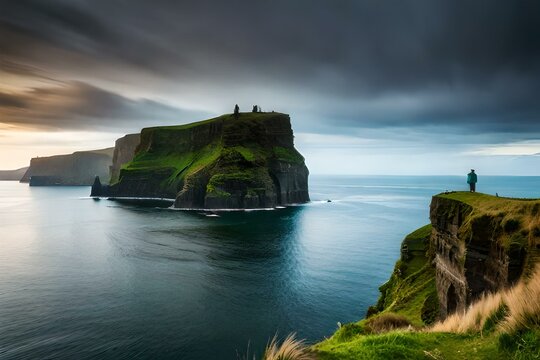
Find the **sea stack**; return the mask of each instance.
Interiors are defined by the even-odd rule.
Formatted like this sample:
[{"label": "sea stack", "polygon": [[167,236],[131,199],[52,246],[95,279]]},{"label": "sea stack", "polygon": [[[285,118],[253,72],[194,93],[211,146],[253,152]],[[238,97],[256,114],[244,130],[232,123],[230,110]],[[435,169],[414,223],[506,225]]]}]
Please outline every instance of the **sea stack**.
[{"label": "sea stack", "polygon": [[116,182],[112,182],[105,196],[117,198],[127,197],[148,198],[172,198],[176,208],[209,209],[271,208],[275,206],[309,202],[308,171],[303,157],[294,147],[294,138],[289,115],[273,112],[269,113],[241,113],[236,117],[230,114],[207,120],[184,125],[146,128],[142,130],[134,159],[122,166]]}]

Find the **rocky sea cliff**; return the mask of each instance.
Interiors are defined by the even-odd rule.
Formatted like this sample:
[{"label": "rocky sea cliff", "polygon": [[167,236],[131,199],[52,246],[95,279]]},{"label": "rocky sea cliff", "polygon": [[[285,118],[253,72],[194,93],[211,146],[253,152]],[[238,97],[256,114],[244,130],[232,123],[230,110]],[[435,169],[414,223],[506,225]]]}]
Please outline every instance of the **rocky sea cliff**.
[{"label": "rocky sea cliff", "polygon": [[117,180],[114,171],[110,187],[102,186],[97,182],[92,190],[92,196],[104,196],[116,198],[165,198],[174,199],[174,206],[178,208],[221,209],[266,208],[309,201],[308,182],[309,172],[302,156],[294,147],[294,138],[289,115],[273,112],[269,113],[241,113],[237,116],[230,114],[207,120],[185,125],[146,128],[141,131],[140,140],[132,160],[123,164],[113,163],[112,169],[120,169]]}]

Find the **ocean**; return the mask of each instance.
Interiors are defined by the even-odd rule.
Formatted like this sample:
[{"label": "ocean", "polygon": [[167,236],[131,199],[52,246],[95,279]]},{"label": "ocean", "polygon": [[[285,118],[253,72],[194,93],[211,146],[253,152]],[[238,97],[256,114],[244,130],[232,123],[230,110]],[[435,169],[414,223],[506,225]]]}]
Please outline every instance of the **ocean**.
[{"label": "ocean", "polygon": [[[91,359],[239,359],[249,352],[259,354],[270,338],[296,332],[298,337],[313,343],[331,335],[340,323],[358,321],[378,298],[378,287],[388,279],[399,254],[400,244],[405,235],[429,222],[429,205],[432,195],[448,190],[466,190],[465,177],[329,176],[310,176],[311,203],[268,211],[227,212],[214,216],[195,211],[184,211],[127,205],[105,200],[97,201],[89,198],[90,187],[33,187],[15,182],[0,182],[0,359]],[[540,177],[494,177],[480,176],[477,191],[503,196],[540,198]]]}]

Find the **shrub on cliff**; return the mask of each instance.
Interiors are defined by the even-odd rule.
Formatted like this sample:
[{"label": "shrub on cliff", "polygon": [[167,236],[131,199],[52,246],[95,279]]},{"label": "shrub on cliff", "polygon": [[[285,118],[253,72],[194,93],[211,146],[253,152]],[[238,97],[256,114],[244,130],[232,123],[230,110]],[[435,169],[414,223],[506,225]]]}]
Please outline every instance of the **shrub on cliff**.
[{"label": "shrub on cliff", "polygon": [[382,333],[387,332],[393,330],[407,328],[412,328],[411,323],[405,316],[393,313],[384,313],[378,316],[374,317],[367,320],[365,325],[367,332],[372,333]]}]

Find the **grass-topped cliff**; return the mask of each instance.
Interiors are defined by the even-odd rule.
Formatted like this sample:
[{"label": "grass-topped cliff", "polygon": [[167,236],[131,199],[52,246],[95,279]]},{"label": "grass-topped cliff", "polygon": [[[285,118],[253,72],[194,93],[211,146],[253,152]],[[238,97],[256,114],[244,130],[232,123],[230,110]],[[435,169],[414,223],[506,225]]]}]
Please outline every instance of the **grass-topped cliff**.
[{"label": "grass-topped cliff", "polygon": [[344,324],[329,338],[309,348],[298,345],[305,356],[318,360],[354,359],[540,359],[540,200],[502,198],[478,193],[453,192],[434,196],[430,209],[431,224],[414,231],[405,238],[401,247],[401,257],[397,262],[388,282],[380,287],[381,294],[377,304],[369,308],[366,318],[355,323]]},{"label": "grass-topped cliff", "polygon": [[91,185],[96,175],[106,179],[108,178],[109,168],[112,163],[113,148],[87,151],[79,151],[71,154],[32,158],[29,167],[19,182],[27,182],[31,185],[39,185],[43,186],[54,185]]},{"label": "grass-topped cliff", "polygon": [[238,118],[230,114],[211,119],[184,125],[146,128],[142,130],[135,156],[132,161],[122,166],[117,182],[111,186],[109,195],[120,197],[154,197],[175,198],[175,207],[196,208],[243,208],[272,207],[278,205],[309,201],[307,182],[308,172],[302,156],[294,147],[292,130],[289,115],[278,113],[240,113]]},{"label": "grass-topped cliff", "polygon": [[[536,258],[535,246],[540,238],[540,200],[534,199],[520,199],[500,197],[480,193],[460,192],[453,192],[439,195],[435,198],[444,200],[448,215],[459,210],[459,206],[466,217],[461,227],[459,236],[463,238],[475,236],[475,232],[480,231],[479,236],[483,236],[488,240],[496,241],[498,245],[506,249],[519,248],[525,250],[530,247],[528,254],[531,258],[526,270],[531,271],[533,265],[540,259]],[[485,234],[482,228],[491,230],[492,234]]]}]

